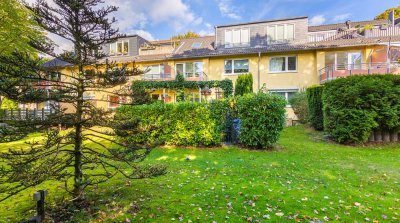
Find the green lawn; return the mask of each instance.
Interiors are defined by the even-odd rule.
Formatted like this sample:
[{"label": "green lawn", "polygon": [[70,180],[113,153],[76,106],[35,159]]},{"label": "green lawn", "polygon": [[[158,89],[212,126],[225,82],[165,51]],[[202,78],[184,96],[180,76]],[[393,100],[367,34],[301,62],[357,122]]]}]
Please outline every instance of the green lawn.
[{"label": "green lawn", "polygon": [[[132,222],[293,222],[297,219],[302,222],[309,222],[314,219],[333,222],[373,222],[374,218],[382,222],[400,222],[400,145],[392,145],[372,147],[350,147],[323,142],[321,134],[300,126],[285,129],[279,142],[280,149],[276,151],[252,151],[235,148],[193,149],[171,149],[165,148],[153,150],[146,163],[162,163],[168,165],[169,174],[157,178],[133,181],[129,187],[123,178],[117,178],[99,188],[91,190],[90,196],[93,201],[93,210],[91,215],[77,211],[73,222],[121,222],[128,218]],[[32,215],[34,206],[31,196],[32,190],[0,204],[0,222],[15,221]],[[59,184],[50,182],[37,188],[48,188],[50,203],[61,198],[64,194],[58,188]],[[16,142],[13,146],[21,146],[22,142]],[[187,156],[191,156],[191,161],[184,161]],[[0,150],[6,145],[0,144]]]}]

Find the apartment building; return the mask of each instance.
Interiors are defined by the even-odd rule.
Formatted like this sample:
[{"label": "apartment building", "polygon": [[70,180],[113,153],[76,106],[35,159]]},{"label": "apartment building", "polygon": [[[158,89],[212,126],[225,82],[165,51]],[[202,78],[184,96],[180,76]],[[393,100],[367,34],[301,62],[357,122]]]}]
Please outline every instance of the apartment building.
[{"label": "apartment building", "polygon": [[[400,67],[397,62],[400,55],[400,26],[393,20],[377,20],[354,22],[348,21],[344,23],[309,26],[308,17],[294,17],[289,18],[215,26],[215,35],[188,39],[174,40],[149,41],[137,35],[127,36],[103,47],[103,51],[108,55],[108,60],[120,63],[133,62],[147,73],[136,79],[148,81],[158,81],[173,80],[177,74],[183,74],[186,80],[197,81],[230,79],[234,82],[240,74],[249,73],[253,75],[255,92],[261,88],[266,89],[271,93],[278,94],[288,99],[295,93],[312,85],[319,84],[340,77],[361,74],[367,74],[400,73]],[[176,92],[165,89],[154,89],[151,93],[154,98],[170,102],[176,101]],[[119,99],[99,92],[95,92],[87,98],[107,98],[113,102],[105,102],[98,105],[107,109],[115,108]],[[57,60],[53,60],[44,65],[50,67],[57,67],[66,72],[71,68],[67,63]],[[187,93],[193,101],[201,101],[201,92],[197,89],[188,89]],[[218,97],[219,89],[212,89],[213,93],[209,99]],[[288,116],[294,116],[288,104]]]}]

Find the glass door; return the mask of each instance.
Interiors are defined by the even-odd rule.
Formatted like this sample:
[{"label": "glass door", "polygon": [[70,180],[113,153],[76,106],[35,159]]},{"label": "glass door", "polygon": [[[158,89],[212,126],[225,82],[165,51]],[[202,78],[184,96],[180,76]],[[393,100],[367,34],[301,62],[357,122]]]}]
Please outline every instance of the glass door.
[{"label": "glass door", "polygon": [[348,64],[350,65],[348,69],[361,69],[362,65],[362,56],[361,52],[353,52],[348,54]]}]

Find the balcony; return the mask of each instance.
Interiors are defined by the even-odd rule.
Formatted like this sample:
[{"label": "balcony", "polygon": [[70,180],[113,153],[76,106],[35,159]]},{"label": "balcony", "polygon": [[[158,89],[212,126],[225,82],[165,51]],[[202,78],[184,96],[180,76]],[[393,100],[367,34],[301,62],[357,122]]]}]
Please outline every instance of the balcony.
[{"label": "balcony", "polygon": [[155,81],[163,81],[174,80],[174,78],[172,74],[171,73],[165,74],[167,73],[163,73],[153,74],[147,73],[142,75],[142,80]]},{"label": "balcony", "polygon": [[347,64],[342,64],[330,65],[326,67],[319,70],[319,78],[321,84],[335,79],[337,78],[346,77],[354,75],[360,75],[383,74],[400,74],[400,63],[394,62],[389,63],[369,63]]}]

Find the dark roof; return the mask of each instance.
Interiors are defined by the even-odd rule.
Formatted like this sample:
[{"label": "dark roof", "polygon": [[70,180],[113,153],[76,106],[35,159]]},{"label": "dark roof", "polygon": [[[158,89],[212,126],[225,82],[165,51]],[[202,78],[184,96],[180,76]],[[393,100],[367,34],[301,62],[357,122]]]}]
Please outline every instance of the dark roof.
[{"label": "dark roof", "polygon": [[52,68],[65,67],[73,65],[69,63],[57,58],[56,58],[54,59],[53,59],[43,64],[42,67],[47,68]]},{"label": "dark roof", "polygon": [[300,17],[290,17],[278,19],[264,20],[260,21],[256,21],[244,23],[228,24],[222,25],[218,25],[214,27],[218,28],[234,26],[248,25],[264,23],[276,22],[280,21],[291,20],[304,19],[308,18],[307,16],[304,16]]},{"label": "dark roof", "polygon": [[[337,30],[341,28],[346,28],[346,23],[338,23],[334,24],[327,24],[315,26],[309,26],[308,31],[311,32],[326,31],[333,30]],[[388,24],[388,21],[386,20],[369,20],[367,21],[362,21],[354,22],[350,21],[352,27],[369,25],[380,26],[378,25]]]}]

